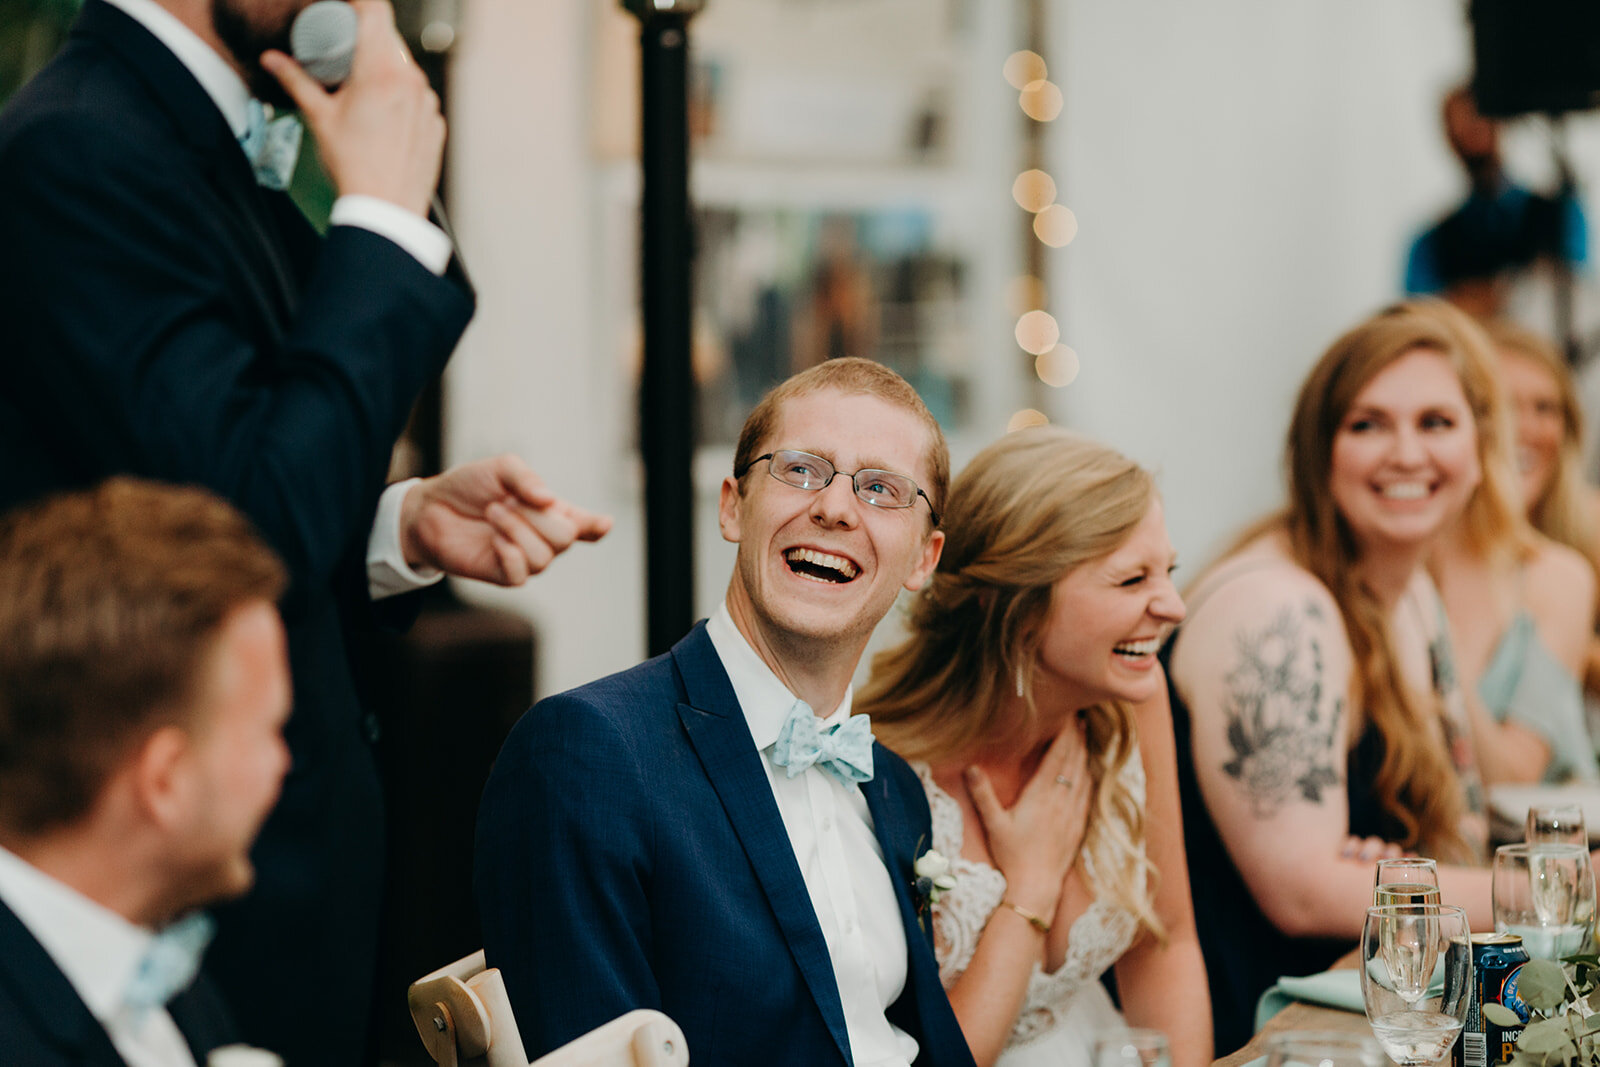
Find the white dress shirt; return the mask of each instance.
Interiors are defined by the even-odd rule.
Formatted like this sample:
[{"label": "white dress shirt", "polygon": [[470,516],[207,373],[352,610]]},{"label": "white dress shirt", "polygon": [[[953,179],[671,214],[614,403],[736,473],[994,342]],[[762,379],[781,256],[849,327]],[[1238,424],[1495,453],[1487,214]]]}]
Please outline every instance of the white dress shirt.
[{"label": "white dress shirt", "polygon": [[[827,945],[844,1012],[853,1059],[857,1067],[908,1067],[918,1052],[917,1040],[888,1022],[885,1011],[899,997],[906,980],[908,946],[895,892],[862,792],[814,765],[792,779],[767,757],[797,697],[785,687],[739,632],[724,602],[708,622],[707,633],[733,687],[758,750]],[[850,715],[852,695],[849,689],[839,707],[823,718],[828,725],[842,721]]]},{"label": "white dress shirt", "polygon": [[0,846],[0,897],[52,958],[93,1015],[105,1029],[117,1051],[130,1067],[196,1067],[196,1061],[179,1029],[166,1008],[135,1010],[124,1005],[124,994],[155,935],[37,869]]},{"label": "white dress shirt", "polygon": [[[231,65],[175,16],[153,0],[108,0],[159,39],[198,81],[238,138],[247,128],[250,90]],[[428,220],[381,199],[358,195],[339,196],[332,208],[330,225],[365,228],[395,243],[435,275],[443,275],[453,249],[449,238]],[[413,480],[389,486],[381,498],[369,539],[366,560],[370,594],[375,601],[439,582],[442,572],[411,569],[402,556],[399,532],[400,505]]]}]

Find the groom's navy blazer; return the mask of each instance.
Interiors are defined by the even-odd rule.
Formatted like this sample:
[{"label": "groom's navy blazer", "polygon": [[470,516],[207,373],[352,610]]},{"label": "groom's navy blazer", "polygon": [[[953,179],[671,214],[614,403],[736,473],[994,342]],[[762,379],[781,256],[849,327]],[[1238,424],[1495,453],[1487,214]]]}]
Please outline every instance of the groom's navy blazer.
[{"label": "groom's navy blazer", "polygon": [[[421,389],[439,374],[472,312],[472,293],[456,280],[436,277],[393,242],[363,229],[339,225],[320,238],[285,195],[260,188],[218,107],[174,54],[138,22],[101,0],[87,0],[63,50],[0,114],[0,493],[0,510],[121,473],[208,487],[244,511],[289,566],[293,587],[282,606],[294,679],[294,711],[285,733],[294,759],[281,798],[254,848],[257,883],[248,898],[218,910],[219,933],[206,962],[249,1042],[279,1050],[290,1063],[360,1063],[364,1046],[382,892],[383,824],[376,765],[345,652],[345,632],[375,612],[365,587],[364,550],[395,442]],[[284,1026],[281,996],[314,972],[340,1011],[301,1011],[293,1026]]]},{"label": "groom's navy blazer", "polygon": [[[125,1067],[109,1036],[49,954],[10,909],[0,901],[0,1062],[29,1067]],[[232,1024],[215,992],[203,976],[166,1006],[198,1063],[205,1064],[208,1052],[233,1040]]]},{"label": "groom's navy blazer", "polygon": [[[683,1028],[694,1064],[852,1064],[844,1016],[828,950],[761,761],[729,680],[702,623],[665,656],[535,705],[511,732],[486,788],[477,826],[476,884],[489,966],[501,968],[528,1053],[534,1058],[629,1010],[644,1007],[662,1010]],[[875,777],[861,786],[899,901],[909,953],[905,990],[889,1011],[889,1020],[919,1040],[918,1065],[971,1067],[971,1057],[938,977],[931,940],[914,913],[912,864],[930,840],[929,808],[919,782],[901,759],[874,745]]]}]

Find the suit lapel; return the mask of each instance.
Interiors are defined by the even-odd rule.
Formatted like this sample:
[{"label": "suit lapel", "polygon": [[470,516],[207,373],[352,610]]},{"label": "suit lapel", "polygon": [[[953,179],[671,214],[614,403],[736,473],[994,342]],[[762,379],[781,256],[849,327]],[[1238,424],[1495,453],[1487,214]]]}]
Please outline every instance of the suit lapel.
[{"label": "suit lapel", "polygon": [[133,77],[146,87],[169,118],[180,145],[193,154],[206,173],[226,212],[219,222],[228,228],[250,267],[245,271],[256,300],[266,312],[267,332],[275,338],[282,333],[282,323],[292,318],[298,291],[293,261],[278,236],[278,225],[267,197],[275,195],[261,189],[223,116],[195,78],[170,50],[134,19],[101,0],[87,0],[72,33],[81,40],[91,40],[118,56]]},{"label": "suit lapel", "polygon": [[918,917],[913,892],[915,855],[931,847],[931,840],[912,840],[910,819],[901,797],[891,790],[892,774],[885,765],[896,758],[875,742],[874,749],[875,777],[861,786],[900,909],[908,951],[906,984],[900,996],[886,1013],[891,1022],[916,1038],[921,1046],[918,1064],[972,1064],[959,1054],[968,1050],[940,982],[931,934],[931,915],[924,924]]},{"label": "suit lapel", "polygon": [[678,704],[679,717],[774,913],[788,947],[846,1064],[852,1062],[843,1010],[826,942],[753,740],[730,683],[702,623],[671,650],[685,689],[686,702]]},{"label": "suit lapel", "polygon": [[167,1010],[187,1044],[197,1064],[204,1064],[210,1052],[234,1039],[233,1025],[227,1011],[215,989],[202,974],[187,988],[174,997],[167,1005]]},{"label": "suit lapel", "polygon": [[94,1017],[55,962],[10,909],[0,901],[0,968],[0,981],[9,987],[12,998],[45,1039],[61,1049],[63,1062],[90,1064],[123,1064],[104,1029]]}]

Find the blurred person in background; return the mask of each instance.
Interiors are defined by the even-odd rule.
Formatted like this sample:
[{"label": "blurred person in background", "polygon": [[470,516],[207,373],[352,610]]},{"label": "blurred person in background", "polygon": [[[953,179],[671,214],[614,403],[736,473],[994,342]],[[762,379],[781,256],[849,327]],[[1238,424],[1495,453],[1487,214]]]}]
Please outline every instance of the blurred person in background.
[{"label": "blurred person in background", "polygon": [[1443,900],[1465,906],[1475,929],[1491,928],[1489,871],[1482,868],[1488,842],[1482,790],[1452,659],[1443,606],[1423,562],[1495,468],[1485,460],[1501,453],[1491,358],[1465,315],[1437,301],[1385,309],[1336,340],[1309,373],[1294,406],[1286,449],[1288,505],[1250,528],[1190,590],[1188,618],[1164,648],[1177,744],[1180,790],[1196,920],[1209,974],[1217,1050],[1229,1053],[1251,1037],[1258,997],[1280,977],[1323,970],[1357,942],[1372,895],[1374,852],[1351,849],[1352,836],[1437,858]]},{"label": "blurred person in background", "polygon": [[[1517,355],[1493,358],[1496,343],[1487,335],[1478,340],[1496,367],[1495,438],[1507,447],[1484,453],[1485,477],[1462,514],[1433,551],[1428,564],[1446,608],[1461,686],[1485,784],[1600,780],[1588,732],[1581,684],[1594,632],[1596,579],[1593,565],[1581,552],[1532,528],[1527,517],[1543,498],[1572,489],[1556,489],[1566,424],[1558,385]],[[1517,383],[1512,406],[1501,383]],[[1502,336],[1523,337],[1515,327],[1501,327]]]},{"label": "blurred person in background", "polygon": [[200,909],[247,891],[255,876],[249,850],[290,765],[282,730],[291,709],[285,634],[275,605],[288,582],[285,568],[239,513],[207,492],[122,478],[14,512],[0,526],[0,1060],[30,1067],[192,1067],[231,1038],[232,1025],[215,989],[195,975],[213,923]]},{"label": "blurred person in background", "polygon": [[1446,141],[1470,182],[1466,200],[1414,238],[1408,250],[1403,287],[1409,295],[1440,295],[1481,320],[1503,314],[1511,285],[1541,261],[1560,257],[1576,267],[1587,262],[1587,224],[1577,197],[1568,191],[1549,197],[1519,186],[1506,175],[1500,153],[1498,123],[1480,114],[1469,87],[1461,86],[1448,93],[1441,104],[1441,119]]},{"label": "blurred person in background", "polygon": [[[950,861],[954,883],[931,907],[942,979],[979,1065],[1089,1067],[1096,1034],[1125,1025],[1158,1027],[1170,1033],[1176,1067],[1202,1067],[1212,1061],[1209,1004],[1185,866],[1172,731],[1163,673],[1156,659],[1161,640],[1185,613],[1171,578],[1174,556],[1151,475],[1113,450],[1054,427],[1011,433],[979,454],[951,487],[940,565],[911,608],[907,641],[877,656],[859,702],[884,743],[910,761],[929,797],[933,847]],[[1099,978],[1112,967],[1123,1010],[1119,1012]]]},{"label": "blurred person in background", "polygon": [[[1501,375],[1516,422],[1516,465],[1528,518],[1537,532],[1582,554],[1597,569],[1600,563],[1600,492],[1585,479],[1582,463],[1584,416],[1573,378],[1557,347],[1541,334],[1504,320],[1495,320],[1485,325],[1497,353]],[[1587,659],[1586,686],[1593,693],[1600,693],[1600,643],[1592,643]]]}]

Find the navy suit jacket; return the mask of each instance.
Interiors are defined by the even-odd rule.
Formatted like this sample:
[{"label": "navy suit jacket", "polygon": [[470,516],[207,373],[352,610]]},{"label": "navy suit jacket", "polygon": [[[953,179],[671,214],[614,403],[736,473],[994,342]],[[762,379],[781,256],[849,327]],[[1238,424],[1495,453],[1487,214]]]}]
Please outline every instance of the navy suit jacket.
[{"label": "navy suit jacket", "polygon": [[[661,1009],[683,1028],[693,1063],[851,1065],[845,1020],[827,946],[753,739],[722,664],[702,623],[665,656],[535,705],[510,733],[485,790],[477,831],[476,886],[489,966],[501,968],[527,1050],[534,1058],[635,1007]],[[919,781],[901,759],[875,745],[875,777],[861,786],[898,897],[909,953],[905,990],[888,1012],[891,1021],[920,1041],[919,1065],[971,1067],[970,1055],[940,982],[930,939],[914,912],[912,864],[931,839],[928,805]]]},{"label": "navy suit jacket", "polygon": [[[0,1057],[5,1063],[38,1067],[123,1067],[124,1063],[104,1029],[55,962],[12,911],[0,901]],[[168,1009],[199,1064],[204,1064],[209,1051],[234,1040],[231,1023],[215,989],[202,977],[168,1004]]]},{"label": "navy suit jacket", "polygon": [[[292,587],[282,607],[289,638],[295,705],[286,733],[294,760],[283,793],[256,846],[257,887],[246,900],[218,911],[219,935],[206,961],[249,1042],[282,1051],[291,1062],[359,1063],[365,1036],[382,885],[383,814],[369,736],[345,657],[344,627],[372,621],[362,557],[392,448],[418,393],[440,372],[472,313],[472,295],[458,280],[436,277],[391,241],[349,226],[318,236],[286,196],[259,188],[221,113],[180,61],[137,22],[100,0],[87,0],[63,51],[0,112],[0,408],[0,510],[119,473],[204,485],[240,506],[289,565]],[[276,1001],[308,971],[334,982],[339,1012],[309,1012],[298,1027],[282,1027]]]}]

